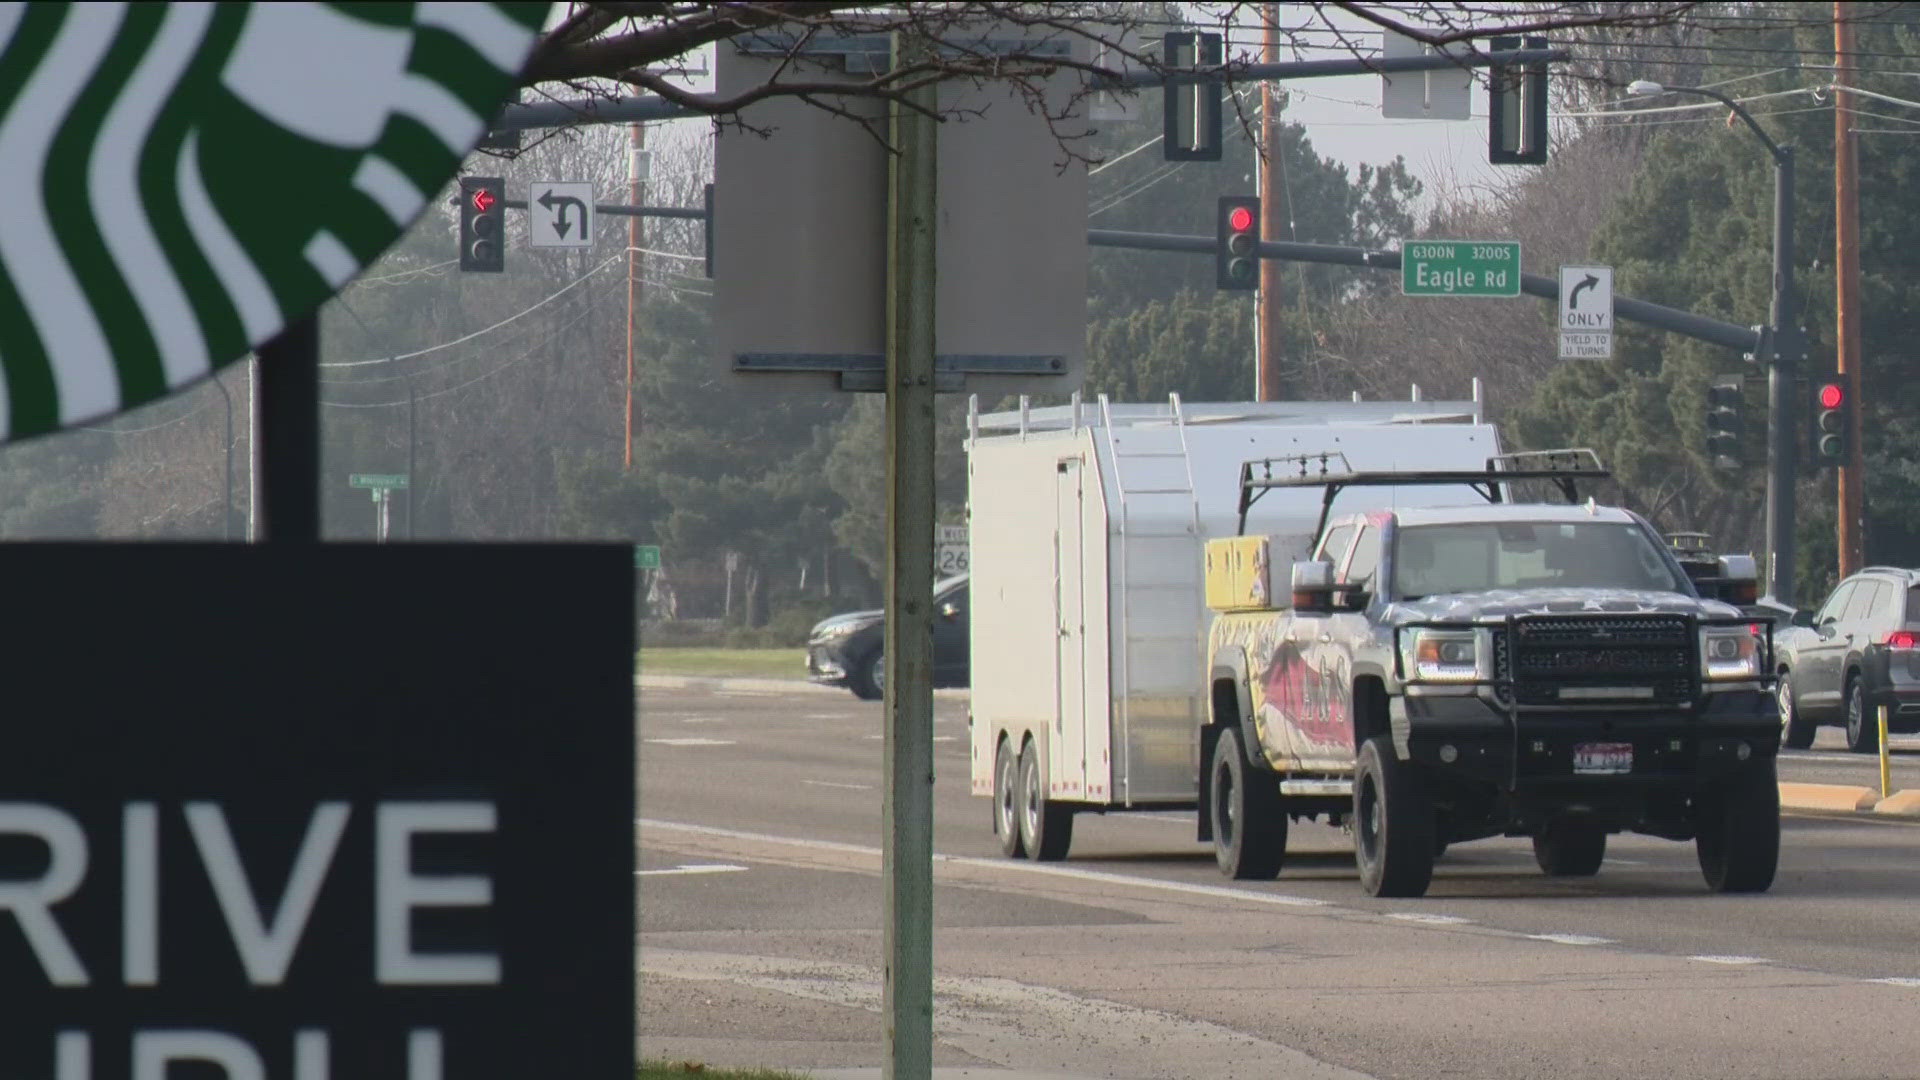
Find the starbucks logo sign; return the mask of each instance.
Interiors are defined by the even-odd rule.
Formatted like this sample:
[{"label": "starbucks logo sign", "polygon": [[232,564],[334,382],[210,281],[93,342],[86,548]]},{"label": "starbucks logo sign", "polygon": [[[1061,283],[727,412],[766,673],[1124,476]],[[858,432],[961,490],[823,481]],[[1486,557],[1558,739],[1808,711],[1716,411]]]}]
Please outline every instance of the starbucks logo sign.
[{"label": "starbucks logo sign", "polygon": [[509,93],[547,13],[547,3],[283,3],[0,3],[0,243],[0,438],[16,439],[111,415],[181,388],[238,359],[332,295],[401,235],[450,177]]}]

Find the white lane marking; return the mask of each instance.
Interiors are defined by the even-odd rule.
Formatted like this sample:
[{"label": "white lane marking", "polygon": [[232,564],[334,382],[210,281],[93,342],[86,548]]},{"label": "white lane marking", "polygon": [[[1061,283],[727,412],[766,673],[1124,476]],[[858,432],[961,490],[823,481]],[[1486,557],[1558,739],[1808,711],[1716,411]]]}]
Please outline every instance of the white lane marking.
[{"label": "white lane marking", "polygon": [[873,790],[872,785],[840,783],[811,780],[803,780],[801,784],[806,785],[849,790]]},{"label": "white lane marking", "polygon": [[789,691],[770,689],[724,689],[714,691],[715,696],[728,697],[761,697],[784,696]]},{"label": "white lane marking", "polygon": [[689,716],[680,718],[680,722],[688,724],[703,724],[724,722],[726,718],[713,716]]},{"label": "white lane marking", "polygon": [[1461,917],[1441,914],[1409,912],[1387,913],[1387,918],[1404,921],[1430,925],[1456,925],[1471,924],[1473,920]]},{"label": "white lane marking", "polygon": [[[932,859],[938,863],[1101,882],[1183,894],[1215,897],[1280,906],[1337,910],[1331,902],[1318,899],[1154,879],[1114,873],[1004,860],[937,854]],[[642,829],[655,828],[757,842],[765,842],[860,854],[877,858],[882,854],[879,848],[833,842],[808,840],[737,830],[652,819],[638,818],[635,823]]]},{"label": "white lane marking", "polygon": [[1647,864],[1643,861],[1639,860],[1612,858],[1604,858],[1603,863],[1611,865],[1634,866],[1642,866]]},{"label": "white lane marking", "polygon": [[934,736],[931,741],[937,743],[958,741],[958,736]]},{"label": "white lane marking", "polygon": [[644,740],[645,743],[679,747],[719,746],[735,745],[737,740],[718,739],[691,737],[681,737],[677,738],[649,738]]},{"label": "white lane marking", "polygon": [[799,718],[806,720],[818,721],[823,720],[836,720],[844,718],[844,714],[834,713],[810,713],[804,714]]},{"label": "white lane marking", "polygon": [[868,740],[884,740],[884,734],[870,734],[864,737]]},{"label": "white lane marking", "polygon": [[1890,977],[1866,980],[1870,982],[1903,987],[1920,988],[1920,978],[1904,977]]},{"label": "white lane marking", "polygon": [[1695,955],[1687,958],[1694,961],[1726,965],[1738,966],[1763,964],[1772,962],[1766,958],[1732,955]]},{"label": "white lane marking", "polygon": [[634,871],[636,876],[677,875],[691,875],[747,871],[747,867],[729,864],[690,864],[667,869],[641,870]]},{"label": "white lane marking", "polygon": [[1588,946],[1614,944],[1613,939],[1588,935],[1560,933],[1522,935],[1528,939],[1553,943],[1577,946]]}]

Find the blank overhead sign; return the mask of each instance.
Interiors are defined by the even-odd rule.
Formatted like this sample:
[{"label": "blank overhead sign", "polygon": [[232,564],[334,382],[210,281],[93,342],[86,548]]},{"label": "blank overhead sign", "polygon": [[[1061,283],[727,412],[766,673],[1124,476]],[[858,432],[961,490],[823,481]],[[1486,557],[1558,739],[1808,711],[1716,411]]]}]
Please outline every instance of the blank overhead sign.
[{"label": "blank overhead sign", "polygon": [[[885,343],[888,165],[884,103],[857,97],[832,99],[841,116],[788,96],[757,101],[740,111],[745,130],[724,126],[717,132],[713,218],[716,353],[723,370],[745,373],[755,389],[830,384],[845,370],[872,377],[839,381],[844,388],[880,389]],[[1085,354],[1088,174],[1084,162],[1068,162],[1046,119],[1011,85],[954,80],[941,85],[936,230],[936,371],[967,371],[965,390],[993,393],[1067,393],[1078,387]],[[788,79],[865,83],[890,63],[884,36],[821,37],[793,57],[794,44],[743,37],[719,49],[715,90],[723,99],[762,84],[779,71]],[[1080,83],[1066,72],[1048,84],[1049,109],[1066,110]],[[1021,45],[1019,28],[995,24],[981,46],[1008,50]],[[1065,41],[1026,43],[1036,50]]]},{"label": "blank overhead sign", "polygon": [[[1470,120],[1471,74],[1467,68],[1446,68],[1426,71],[1384,73],[1382,77],[1382,116],[1393,119]],[[1446,55],[1444,51],[1391,31],[1383,34],[1383,56],[1389,59]],[[1464,53],[1464,47],[1456,46],[1459,51]]]}]

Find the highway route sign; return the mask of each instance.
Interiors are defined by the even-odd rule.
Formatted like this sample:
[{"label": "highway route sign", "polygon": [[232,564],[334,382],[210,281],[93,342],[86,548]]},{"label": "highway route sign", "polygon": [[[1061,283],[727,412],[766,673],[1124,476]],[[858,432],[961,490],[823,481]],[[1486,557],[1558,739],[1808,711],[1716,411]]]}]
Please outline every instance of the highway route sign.
[{"label": "highway route sign", "polygon": [[635,568],[643,570],[659,570],[661,566],[661,548],[656,545],[634,545]]},{"label": "highway route sign", "polygon": [[1514,241],[1437,240],[1404,240],[1402,247],[1403,295],[1412,296],[1512,297],[1521,294],[1521,244]]},{"label": "highway route sign", "polygon": [[943,577],[969,572],[969,551],[968,528],[964,525],[941,525],[937,527],[936,546],[936,573]]},{"label": "highway route sign", "polygon": [[536,182],[529,186],[528,214],[530,247],[583,249],[593,247],[594,205],[595,197],[593,185],[588,182]]},{"label": "highway route sign", "polygon": [[1562,266],[1559,273],[1558,314],[1561,359],[1604,359],[1612,356],[1611,343],[1613,316],[1612,268],[1607,266]]}]

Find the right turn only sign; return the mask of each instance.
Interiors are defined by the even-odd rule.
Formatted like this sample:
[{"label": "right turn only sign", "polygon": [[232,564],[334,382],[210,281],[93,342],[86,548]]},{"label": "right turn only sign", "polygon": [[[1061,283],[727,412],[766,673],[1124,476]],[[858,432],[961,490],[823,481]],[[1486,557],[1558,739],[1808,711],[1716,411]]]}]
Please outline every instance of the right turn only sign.
[{"label": "right turn only sign", "polygon": [[1558,307],[1561,359],[1610,358],[1613,315],[1612,271],[1609,266],[1562,266],[1560,270]]}]

